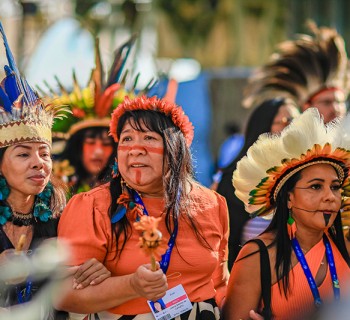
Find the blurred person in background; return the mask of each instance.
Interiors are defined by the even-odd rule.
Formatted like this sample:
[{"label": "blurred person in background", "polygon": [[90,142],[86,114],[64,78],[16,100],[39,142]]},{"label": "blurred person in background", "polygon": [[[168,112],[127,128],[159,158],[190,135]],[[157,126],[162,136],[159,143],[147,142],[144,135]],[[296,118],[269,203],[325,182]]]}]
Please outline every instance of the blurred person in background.
[{"label": "blurred person in background", "polygon": [[[240,152],[233,162],[223,170],[223,174],[221,182],[219,183],[217,192],[225,197],[229,208],[230,224],[229,251],[229,257],[228,261],[229,269],[231,269],[241,247],[242,241],[242,235],[244,226],[249,219],[249,215],[245,210],[243,202],[236,197],[232,183],[232,176],[233,172],[236,168],[238,161],[245,156],[247,151],[251,145],[253,145],[261,134],[270,132],[277,133],[284,129],[291,121],[295,117],[299,115],[298,109],[291,99],[281,98],[266,101],[252,111],[246,124],[245,139],[244,145]],[[247,234],[252,232],[257,233],[262,232],[269,223],[269,219],[259,218],[255,220],[257,224],[252,226],[250,231],[246,230]]]},{"label": "blurred person in background", "polygon": [[243,103],[245,107],[250,108],[269,98],[280,97],[289,97],[299,106],[301,113],[311,107],[317,107],[326,124],[337,117],[342,117],[347,113],[346,102],[350,88],[349,75],[349,64],[344,39],[334,28],[322,27],[318,28],[311,20],[308,25],[313,35],[298,34],[295,40],[288,40],[278,44],[276,50],[265,65],[257,69],[248,82]]},{"label": "blurred person in background", "polygon": [[132,37],[115,52],[114,60],[106,81],[102,67],[98,38],[95,42],[95,67],[92,71],[90,80],[85,88],[80,88],[76,78],[73,73],[73,89],[70,93],[56,78],[61,92],[57,93],[49,87],[54,103],[69,106],[72,111],[71,115],[53,127],[54,134],[66,136],[65,148],[55,156],[54,171],[55,175],[61,178],[70,187],[70,196],[82,192],[87,191],[110,180],[116,145],[113,140],[108,134],[111,111],[128,95],[135,96],[134,92],[126,90],[122,80],[123,69],[135,39]]},{"label": "blurred person in background", "polygon": [[244,135],[240,133],[240,127],[236,122],[232,121],[225,125],[225,132],[228,137],[224,140],[219,149],[216,167],[216,172],[213,176],[213,183],[210,188],[213,190],[217,190],[217,187],[222,177],[222,170],[230,164],[237,156],[242,148],[244,144]]}]

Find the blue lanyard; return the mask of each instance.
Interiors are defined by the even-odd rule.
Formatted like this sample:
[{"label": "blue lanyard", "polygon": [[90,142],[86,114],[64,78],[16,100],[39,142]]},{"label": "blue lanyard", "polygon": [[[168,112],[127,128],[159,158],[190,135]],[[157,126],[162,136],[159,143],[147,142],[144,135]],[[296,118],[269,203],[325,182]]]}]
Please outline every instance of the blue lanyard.
[{"label": "blue lanyard", "polygon": [[[28,302],[31,298],[32,281],[28,281],[27,280],[25,289],[20,290],[20,288],[16,287],[16,291],[18,303],[21,304],[25,302]],[[23,294],[22,292],[24,290]]]},{"label": "blue lanyard", "polygon": [[[301,248],[296,238],[292,238],[292,246],[297,257],[301,265],[308,282],[310,288],[312,292],[314,299],[314,303],[316,307],[322,306],[322,301],[316,284]],[[323,239],[326,249],[326,255],[329,268],[331,274],[334,296],[335,300],[340,300],[340,288],[335,266],[334,259],[332,251],[331,246],[327,237],[328,236],[324,236]]]},{"label": "blue lanyard", "polygon": [[337,276],[333,253],[332,250],[329,240],[325,235],[323,239],[326,249],[326,254],[327,260],[329,267],[332,280],[333,289],[334,295],[335,300],[338,301],[340,300],[340,290],[339,281]]},{"label": "blue lanyard", "polygon": [[[160,262],[160,267],[165,275],[167,271],[169,266],[171,254],[174,246],[178,230],[178,223],[177,218],[174,225],[174,229],[172,233],[168,242],[168,247],[166,251],[162,256],[162,258]],[[138,193],[134,190],[128,188],[129,191],[133,198],[134,202],[142,206],[143,210],[144,215],[149,215],[147,210],[141,198]],[[137,220],[141,219],[137,216]]]}]

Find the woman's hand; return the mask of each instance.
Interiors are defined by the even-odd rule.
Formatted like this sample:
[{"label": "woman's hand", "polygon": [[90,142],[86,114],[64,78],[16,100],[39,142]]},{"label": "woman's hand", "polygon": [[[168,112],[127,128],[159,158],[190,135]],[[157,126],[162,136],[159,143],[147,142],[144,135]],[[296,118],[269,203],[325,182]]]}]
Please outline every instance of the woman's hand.
[{"label": "woman's hand", "polygon": [[157,264],[159,270],[155,271],[151,271],[151,264],[147,264],[145,265],[141,265],[136,271],[133,275],[130,281],[132,287],[137,294],[149,300],[155,301],[161,298],[165,295],[166,291],[168,288],[167,280],[165,275],[161,269],[159,269],[159,264]]},{"label": "woman's hand", "polygon": [[97,259],[93,258],[86,261],[86,262],[79,266],[69,267],[69,274],[73,276],[73,289],[82,289],[90,285],[95,285],[99,284],[111,276],[111,272],[100,262]]}]

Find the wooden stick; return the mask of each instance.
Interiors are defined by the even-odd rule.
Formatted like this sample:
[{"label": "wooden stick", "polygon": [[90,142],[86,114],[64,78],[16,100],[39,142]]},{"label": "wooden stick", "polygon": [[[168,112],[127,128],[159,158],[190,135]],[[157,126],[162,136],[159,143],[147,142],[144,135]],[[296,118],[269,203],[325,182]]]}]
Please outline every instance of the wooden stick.
[{"label": "wooden stick", "polygon": [[24,244],[25,244],[26,236],[25,234],[22,234],[19,239],[19,240],[15,249],[16,250],[14,251],[18,253],[23,250]]}]

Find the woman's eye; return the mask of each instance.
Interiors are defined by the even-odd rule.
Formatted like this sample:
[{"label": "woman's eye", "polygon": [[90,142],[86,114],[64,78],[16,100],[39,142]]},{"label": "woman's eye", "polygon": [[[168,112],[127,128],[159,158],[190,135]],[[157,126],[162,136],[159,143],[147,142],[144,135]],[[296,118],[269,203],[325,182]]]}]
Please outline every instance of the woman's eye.
[{"label": "woman's eye", "polygon": [[112,146],[112,142],[108,141],[104,142],[102,142],[102,145],[105,146]]},{"label": "woman's eye", "polygon": [[123,143],[124,142],[131,141],[131,137],[127,136],[123,137],[120,139]]},{"label": "woman's eye", "polygon": [[21,153],[23,154],[18,154],[19,157],[26,157],[29,155],[26,153]]},{"label": "woman's eye", "polygon": [[156,138],[152,136],[145,136],[145,140],[155,140]]},{"label": "woman's eye", "polygon": [[331,186],[331,189],[336,191],[341,189],[341,185],[335,185]]},{"label": "woman's eye", "polygon": [[309,187],[314,190],[318,190],[322,188],[323,187],[319,184],[314,184]]}]

